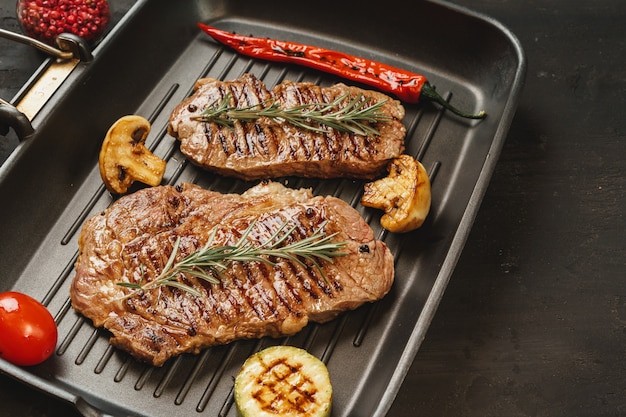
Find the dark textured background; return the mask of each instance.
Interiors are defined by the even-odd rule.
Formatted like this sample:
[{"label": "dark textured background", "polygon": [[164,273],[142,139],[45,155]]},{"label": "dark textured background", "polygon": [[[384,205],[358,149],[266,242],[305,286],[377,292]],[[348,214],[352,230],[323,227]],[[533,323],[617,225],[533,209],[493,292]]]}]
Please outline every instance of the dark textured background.
[{"label": "dark textured background", "polygon": [[[622,0],[478,0],[456,0],[461,4],[496,18],[518,35],[528,57],[528,72],[524,93],[491,183],[459,263],[424,342],[389,415],[393,417],[431,416],[470,417],[593,417],[626,415],[626,163],[626,3]],[[74,410],[0,375],[0,415],[21,417],[74,416]],[[0,39],[0,97],[10,100],[42,60],[38,52]],[[17,31],[13,1],[0,0],[0,27]],[[0,137],[0,155],[6,156],[18,139]],[[115,19],[134,1],[112,0]]]}]

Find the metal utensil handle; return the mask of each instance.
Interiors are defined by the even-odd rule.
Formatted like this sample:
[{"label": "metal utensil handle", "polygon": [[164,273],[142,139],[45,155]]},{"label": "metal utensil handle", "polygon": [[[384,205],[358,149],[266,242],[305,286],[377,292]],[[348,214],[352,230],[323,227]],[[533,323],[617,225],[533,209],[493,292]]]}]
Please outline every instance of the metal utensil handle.
[{"label": "metal utensil handle", "polygon": [[53,47],[36,39],[0,28],[0,37],[15,41],[32,46],[54,57],[65,60],[76,58],[82,61],[91,61],[93,58],[89,45],[81,38],[75,35],[68,33],[64,33],[57,36],[56,41],[58,48]]},{"label": "metal utensil handle", "polygon": [[71,51],[63,51],[59,49],[53,47],[36,39],[0,28],[0,36],[5,38],[11,40],[19,42],[23,44],[30,45],[48,54],[56,57],[62,59],[70,59],[73,55]]}]

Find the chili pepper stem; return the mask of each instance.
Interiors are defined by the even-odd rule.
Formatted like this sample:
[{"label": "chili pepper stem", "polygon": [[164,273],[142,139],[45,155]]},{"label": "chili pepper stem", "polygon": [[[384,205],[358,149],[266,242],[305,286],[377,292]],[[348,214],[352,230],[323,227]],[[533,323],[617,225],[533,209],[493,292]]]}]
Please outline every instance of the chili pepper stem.
[{"label": "chili pepper stem", "polygon": [[436,102],[440,104],[445,108],[451,111],[455,114],[459,116],[464,118],[475,119],[481,119],[486,116],[486,112],[483,110],[475,114],[470,114],[462,111],[453,106],[440,95],[434,88],[430,83],[426,82],[422,87],[421,93],[423,97]]}]

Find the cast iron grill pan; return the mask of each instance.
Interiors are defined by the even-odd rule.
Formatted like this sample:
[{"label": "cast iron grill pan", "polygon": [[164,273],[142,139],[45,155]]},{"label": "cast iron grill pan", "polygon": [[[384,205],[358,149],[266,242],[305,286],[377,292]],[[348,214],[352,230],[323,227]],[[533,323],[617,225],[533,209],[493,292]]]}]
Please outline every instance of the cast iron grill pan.
[{"label": "cast iron grill pan", "polygon": [[[521,87],[525,66],[523,54],[514,37],[495,21],[445,4],[407,1],[405,9],[422,16],[419,25],[406,13],[398,14],[391,10],[368,12],[357,4],[318,3],[315,10],[303,14],[290,3],[266,5],[243,2],[170,2],[166,0],[140,1],[95,53],[94,62],[80,66],[33,123],[37,133],[19,148],[0,173],[2,243],[0,289],[23,291],[41,299],[54,315],[60,332],[56,355],[38,367],[20,369],[0,360],[0,371],[73,403],[84,415],[188,415],[235,416],[231,386],[241,364],[251,354],[269,345],[286,344],[304,347],[328,364],[334,389],[334,416],[382,416],[387,412],[423,338],[466,239],[508,129]],[[204,21],[226,30],[322,45],[387,62],[426,74],[441,93],[456,106],[475,111],[485,108],[490,115],[483,122],[460,119],[432,104],[406,105],[407,152],[423,162],[432,181],[432,210],[424,227],[408,234],[389,234],[378,226],[379,212],[359,206],[363,181],[278,178],[289,187],[311,187],[315,194],[332,194],[354,205],[395,255],[396,279],[391,292],[381,301],[347,313],[324,325],[311,324],[294,337],[240,341],[207,349],[199,355],[182,355],[157,368],[139,363],[108,344],[109,334],[73,311],[69,301],[69,288],[77,255],[77,238],[84,221],[115,201],[101,183],[97,165],[98,149],[109,125],[125,114],[141,114],[153,124],[147,143],[153,152],[168,161],[163,183],[192,182],[220,192],[241,192],[256,184],[212,175],[190,164],[178,149],[178,143],[166,133],[170,111],[192,91],[193,84],[200,76],[231,80],[249,71],[271,87],[285,79],[330,85],[341,80],[312,70],[246,58],[220,46],[195,29],[195,21]],[[441,34],[440,23],[446,25],[447,33]]]}]

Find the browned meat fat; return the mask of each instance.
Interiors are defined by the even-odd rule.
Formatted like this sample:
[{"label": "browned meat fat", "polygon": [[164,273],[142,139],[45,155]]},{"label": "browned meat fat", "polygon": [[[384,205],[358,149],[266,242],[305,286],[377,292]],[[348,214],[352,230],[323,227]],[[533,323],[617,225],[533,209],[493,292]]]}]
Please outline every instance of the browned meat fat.
[{"label": "browned meat fat", "polygon": [[[148,188],[121,198],[104,211],[86,222],[79,237],[79,255],[75,265],[76,273],[70,291],[72,306],[99,327],[103,326],[112,333],[111,343],[143,361],[160,366],[170,357],[186,352],[197,353],[203,348],[240,339],[291,335],[302,329],[309,321],[326,322],[342,312],[379,299],[389,291],[394,277],[393,257],[384,243],[375,239],[372,230],[354,208],[338,198],[315,196],[307,189],[296,190],[272,182],[259,184],[242,194],[221,194],[189,184]],[[181,237],[177,261],[204,246],[212,229],[218,226],[215,244],[234,244],[250,224],[254,224],[249,238],[258,243],[265,242],[286,220],[297,226],[297,239],[309,236],[327,220],[323,230],[328,234],[339,233],[334,239],[348,244],[342,251],[348,255],[333,258],[333,262],[320,261],[322,275],[312,264],[305,267],[295,262],[277,259],[274,266],[259,262],[235,262],[221,275],[219,284],[213,284],[191,277],[185,277],[184,282],[200,292],[200,296],[168,286],[129,295],[132,290],[118,285],[119,282],[150,282],[161,272],[169,257],[176,239]]]},{"label": "browned meat fat", "polygon": [[[383,173],[388,162],[403,153],[406,130],[402,122],[405,112],[400,102],[381,93],[340,84],[329,87],[321,87],[311,83],[285,81],[268,91],[265,85],[252,74],[246,74],[234,81],[221,81],[213,79],[201,79],[196,84],[194,94],[180,103],[172,112],[168,128],[169,133],[181,141],[180,150],[194,163],[210,171],[247,180],[293,176],[323,178],[345,177],[350,178],[371,179]],[[359,94],[373,102],[386,101],[381,112],[391,117],[389,121],[379,122],[374,125],[381,135],[359,135],[330,129],[326,132],[317,132],[263,117],[253,122],[237,122],[231,127],[195,120],[209,105],[221,101],[226,94],[231,94],[231,106],[244,107],[276,101],[284,108],[313,103],[330,103],[345,94],[356,98]]]}]

